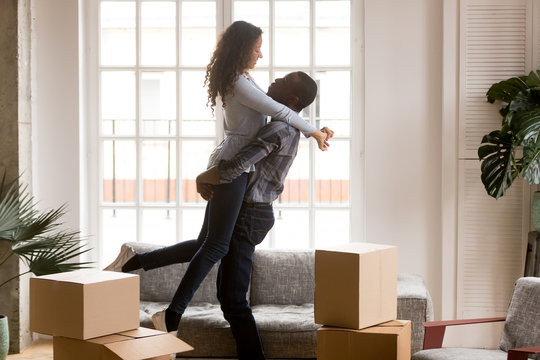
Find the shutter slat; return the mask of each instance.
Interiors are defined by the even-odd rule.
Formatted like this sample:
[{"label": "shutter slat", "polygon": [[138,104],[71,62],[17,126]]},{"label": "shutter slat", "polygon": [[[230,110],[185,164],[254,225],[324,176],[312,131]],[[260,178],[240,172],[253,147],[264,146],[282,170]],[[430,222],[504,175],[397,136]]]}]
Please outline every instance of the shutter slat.
[{"label": "shutter slat", "polygon": [[485,94],[492,84],[510,77],[523,75],[530,66],[530,53],[527,48],[528,32],[527,14],[528,0],[467,0],[462,3],[461,19],[460,102],[459,143],[459,158],[476,158],[477,150],[483,135],[495,129],[500,126],[501,118],[498,112],[498,106],[487,103]]}]

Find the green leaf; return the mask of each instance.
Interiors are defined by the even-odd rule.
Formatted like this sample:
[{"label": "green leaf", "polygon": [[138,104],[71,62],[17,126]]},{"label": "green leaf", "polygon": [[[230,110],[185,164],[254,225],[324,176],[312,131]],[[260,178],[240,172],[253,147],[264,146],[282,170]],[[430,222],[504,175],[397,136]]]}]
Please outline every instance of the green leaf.
[{"label": "green leaf", "polygon": [[512,140],[512,133],[506,133],[502,134],[497,130],[485,135],[482,141],[483,145],[479,147],[478,154],[479,158],[482,162],[481,167],[481,179],[484,186],[489,195],[497,199],[502,196],[510,186],[521,170],[521,165],[515,161],[515,149]]},{"label": "green leaf", "polygon": [[535,109],[527,112],[517,113],[514,115],[513,126],[515,130],[516,143],[520,145],[527,145],[527,143],[535,143],[538,141],[540,128],[540,109]]},{"label": "green leaf", "polygon": [[510,103],[515,97],[518,93],[529,88],[526,82],[526,77],[512,77],[514,78],[507,79],[492,85],[486,94],[488,102],[493,103],[498,100],[506,103]]},{"label": "green leaf", "polygon": [[514,98],[508,106],[510,113],[527,112],[531,111],[540,107],[540,97],[537,90],[531,89],[526,89],[516,94]]},{"label": "green leaf", "polygon": [[536,70],[536,72],[532,71],[529,74],[526,78],[525,81],[528,87],[532,88],[539,87],[540,85],[540,70]]},{"label": "green leaf", "polygon": [[532,184],[540,184],[540,148],[536,146],[528,146],[523,148],[523,178],[527,181]]}]

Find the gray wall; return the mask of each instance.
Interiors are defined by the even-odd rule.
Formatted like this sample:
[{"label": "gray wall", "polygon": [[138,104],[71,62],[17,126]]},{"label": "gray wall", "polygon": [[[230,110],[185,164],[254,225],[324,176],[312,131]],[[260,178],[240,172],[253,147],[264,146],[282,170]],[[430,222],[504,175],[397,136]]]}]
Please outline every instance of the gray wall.
[{"label": "gray wall", "polygon": [[[31,121],[30,104],[31,100],[30,91],[30,43],[31,25],[30,0],[0,0],[0,50],[0,104],[0,129],[2,140],[0,144],[0,175],[6,171],[8,180],[15,180],[21,172],[21,181],[31,185]],[[28,277],[15,280],[0,288],[0,312],[8,316],[10,331],[10,352],[20,352],[31,342],[31,335],[28,329]],[[16,257],[11,257],[7,262],[3,264],[0,273],[0,283],[26,270]],[[10,245],[3,242],[0,245],[0,254],[5,254]]]}]

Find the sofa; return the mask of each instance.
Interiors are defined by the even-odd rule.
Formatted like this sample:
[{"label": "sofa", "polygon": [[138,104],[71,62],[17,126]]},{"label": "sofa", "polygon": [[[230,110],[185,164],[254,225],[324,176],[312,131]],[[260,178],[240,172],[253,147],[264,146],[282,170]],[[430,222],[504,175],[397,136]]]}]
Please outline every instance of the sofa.
[{"label": "sofa", "polygon": [[[267,359],[316,359],[316,330],[321,326],[314,323],[314,250],[279,250],[257,249],[254,255],[252,276],[248,298],[258,325]],[[199,288],[181,320],[178,331],[178,337],[193,346],[195,350],[177,355],[184,358],[234,358],[236,354],[235,344],[227,322],[223,317],[216,295],[216,283],[217,266],[215,266]],[[141,326],[153,328],[151,315],[167,307],[185,271],[187,264],[177,264],[148,271],[140,270],[133,272],[140,275],[140,316]],[[422,322],[433,320],[433,309],[430,296],[421,277],[417,275],[407,274],[398,274],[398,287],[397,318],[412,321],[411,353],[421,350],[424,332]],[[133,254],[148,251],[161,247],[158,245],[139,243],[127,243],[122,246],[126,246]]]}]

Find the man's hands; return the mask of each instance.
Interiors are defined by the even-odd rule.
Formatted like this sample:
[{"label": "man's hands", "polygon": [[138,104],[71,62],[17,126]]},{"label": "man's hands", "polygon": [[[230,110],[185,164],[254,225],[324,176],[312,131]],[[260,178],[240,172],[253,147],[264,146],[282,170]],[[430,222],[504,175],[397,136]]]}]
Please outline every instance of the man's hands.
[{"label": "man's hands", "polygon": [[318,144],[319,149],[322,151],[326,151],[330,145],[328,142],[329,139],[333,137],[334,133],[333,131],[326,127],[323,127],[323,128],[307,135],[314,137]]},{"label": "man's hands", "polygon": [[216,185],[220,183],[220,179],[219,172],[217,166],[215,166],[202,173],[197,176],[196,181],[197,192],[206,200],[209,201],[213,196],[213,185]]}]

